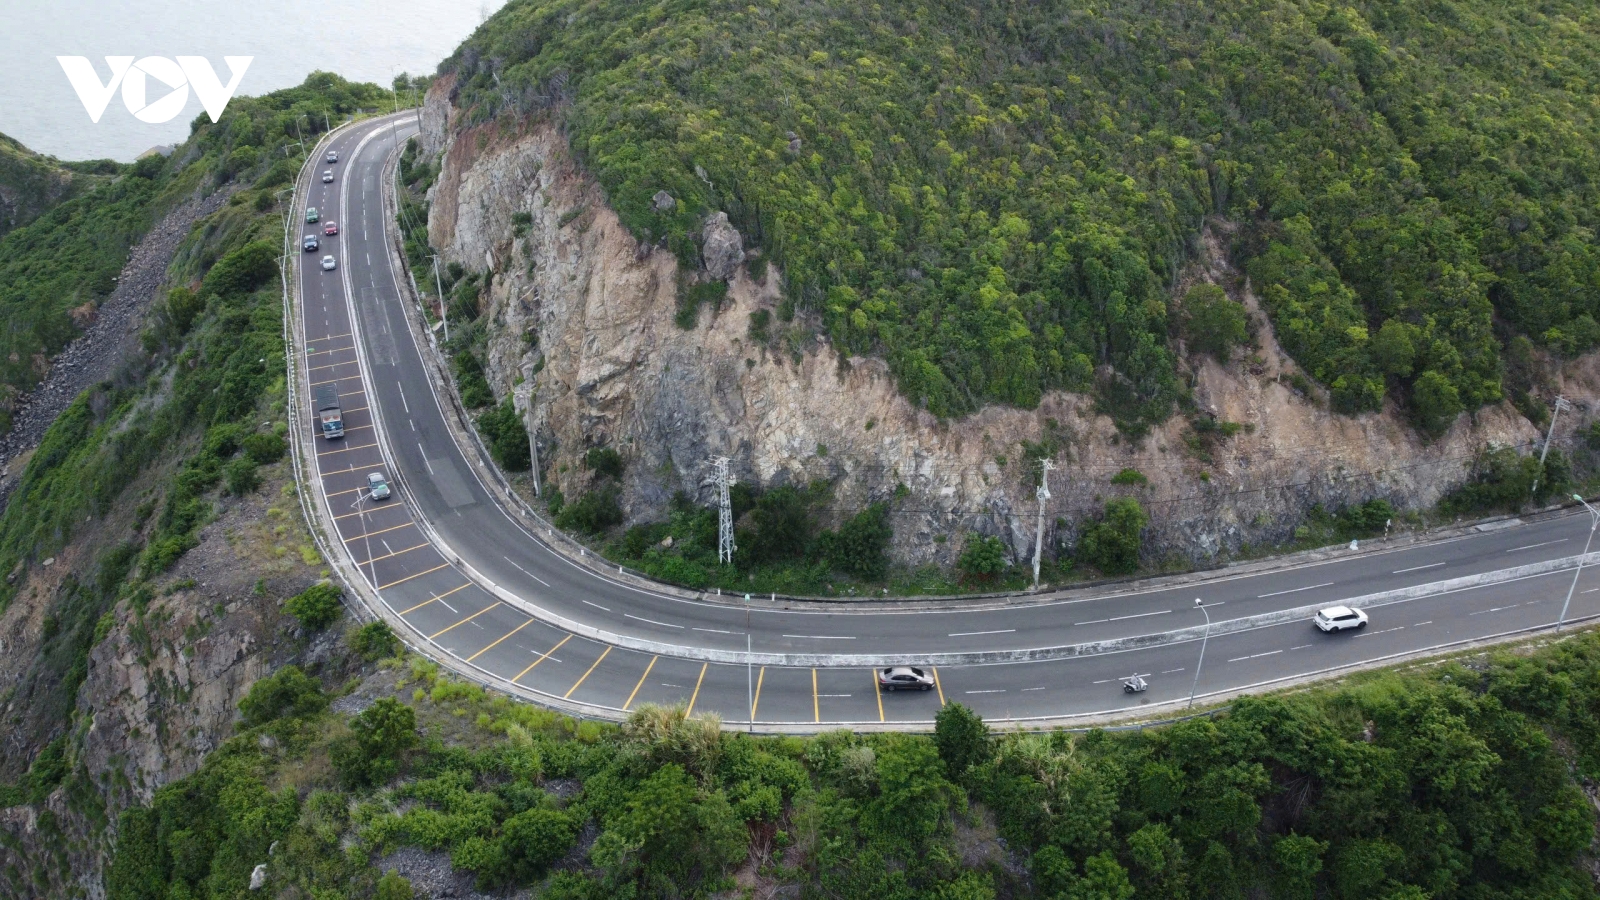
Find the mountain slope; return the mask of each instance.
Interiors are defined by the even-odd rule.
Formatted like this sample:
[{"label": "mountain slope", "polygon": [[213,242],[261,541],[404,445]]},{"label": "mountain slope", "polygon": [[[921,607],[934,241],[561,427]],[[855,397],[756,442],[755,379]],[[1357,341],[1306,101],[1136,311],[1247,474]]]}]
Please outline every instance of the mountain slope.
[{"label": "mountain slope", "polygon": [[34,153],[12,138],[0,133],[0,238],[12,230],[26,225],[54,205],[84,192],[108,175],[115,174],[121,167],[114,162],[104,161],[77,164],[65,163]]},{"label": "mountain slope", "polygon": [[500,117],[558,119],[630,231],[697,264],[706,216],[719,210],[784,268],[784,318],[797,307],[817,311],[842,351],[883,355],[905,396],[944,416],[996,402],[1032,408],[1049,388],[1096,392],[1105,410],[1134,432],[1165,418],[1182,395],[1170,339],[1184,320],[1166,291],[1210,213],[1245,223],[1233,253],[1254,280],[1285,346],[1346,413],[1379,409],[1387,393],[1404,397],[1422,428],[1440,431],[1457,413],[1501,398],[1503,366],[1496,322],[1563,354],[1581,352],[1599,341],[1600,259],[1594,236],[1600,26],[1581,4],[1445,0],[1404,6],[1261,0],[1241,4],[1112,2],[878,5],[675,2],[646,7],[614,1],[518,0],[499,11],[440,68],[457,79],[453,100],[467,125]]}]

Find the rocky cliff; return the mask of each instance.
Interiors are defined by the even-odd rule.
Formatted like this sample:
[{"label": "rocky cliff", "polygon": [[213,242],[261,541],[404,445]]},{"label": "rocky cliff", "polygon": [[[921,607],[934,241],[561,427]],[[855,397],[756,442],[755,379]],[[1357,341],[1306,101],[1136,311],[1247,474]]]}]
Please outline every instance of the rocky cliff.
[{"label": "rocky cliff", "polygon": [[[442,166],[430,196],[429,237],[445,258],[473,271],[492,270],[491,288],[480,302],[489,323],[486,368],[497,395],[505,396],[520,376],[536,383],[536,415],[550,478],[571,498],[588,477],[577,460],[591,447],[614,446],[629,460],[623,501],[631,522],[659,516],[679,488],[710,502],[707,457],[730,455],[737,478],[765,486],[824,477],[835,484],[836,512],[895,496],[895,553],[904,563],[951,562],[964,531],[1001,535],[1016,558],[1031,557],[1037,501],[1023,442],[1055,447],[1058,467],[1051,479],[1046,542],[1070,546],[1077,525],[1112,495],[1134,493],[1152,515],[1146,548],[1196,560],[1290,537],[1312,503],[1333,509],[1379,496],[1403,508],[1426,508],[1464,477],[1475,453],[1488,443],[1522,446],[1543,436],[1507,402],[1461,417],[1437,440],[1423,440],[1394,407],[1360,416],[1334,415],[1279,346],[1246,281],[1227,261],[1227,221],[1213,221],[1172,289],[1174,298],[1195,281],[1215,282],[1250,309],[1257,337],[1254,352],[1237,352],[1226,365],[1196,355],[1183,365],[1200,416],[1244,426],[1229,438],[1201,440],[1183,415],[1131,442],[1083,395],[1049,392],[1036,410],[990,407],[962,419],[940,420],[902,399],[881,359],[840,356],[803,313],[790,324],[773,319],[767,338],[752,337],[751,313],[778,309],[783,275],[770,265],[757,280],[725,218],[712,216],[701,234],[708,271],[681,272],[674,254],[634,240],[554,126],[463,125],[451,102],[453,77],[435,83],[422,116],[422,151]],[[674,324],[681,286],[725,276],[729,287],[720,308],[703,307],[692,330]],[[1585,417],[1598,385],[1583,363],[1553,376],[1580,408],[1561,431]],[[1115,486],[1110,479],[1124,467],[1140,470],[1148,486]]]}]

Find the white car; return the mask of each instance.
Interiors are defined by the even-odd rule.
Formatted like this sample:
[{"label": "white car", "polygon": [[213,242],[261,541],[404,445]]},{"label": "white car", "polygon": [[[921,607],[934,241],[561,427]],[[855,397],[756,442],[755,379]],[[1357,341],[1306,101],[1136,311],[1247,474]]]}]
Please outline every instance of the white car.
[{"label": "white car", "polygon": [[1368,624],[1368,617],[1363,611],[1343,606],[1336,606],[1319,610],[1314,618],[1314,623],[1318,629],[1325,633],[1350,629],[1362,629]]},{"label": "white car", "polygon": [[324,271],[336,269],[336,261],[334,255],[325,255],[322,260],[321,265]]},{"label": "white car", "polygon": [[333,170],[329,169],[324,171],[321,179],[323,183],[330,183],[334,181],[334,175]]}]

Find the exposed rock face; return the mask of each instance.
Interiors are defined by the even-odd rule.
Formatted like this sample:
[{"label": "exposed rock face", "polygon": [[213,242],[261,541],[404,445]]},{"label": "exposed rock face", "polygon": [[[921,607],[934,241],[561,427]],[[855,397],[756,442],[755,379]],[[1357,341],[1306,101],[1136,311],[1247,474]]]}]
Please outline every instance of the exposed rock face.
[{"label": "exposed rock face", "polygon": [[[1021,443],[1055,439],[1060,448],[1046,523],[1047,545],[1070,546],[1079,523],[1114,495],[1137,495],[1153,518],[1145,540],[1153,552],[1203,559],[1250,544],[1287,539],[1313,502],[1333,509],[1378,496],[1404,507],[1429,506],[1464,475],[1472,456],[1487,440],[1516,445],[1541,436],[1507,404],[1460,419],[1441,439],[1425,444],[1394,410],[1355,417],[1335,416],[1276,378],[1295,371],[1248,292],[1239,290],[1214,232],[1178,287],[1203,279],[1221,284],[1250,307],[1264,338],[1259,360],[1197,361],[1192,373],[1198,406],[1249,428],[1218,447],[1209,463],[1185,448],[1186,421],[1177,417],[1136,443],[1121,437],[1088,397],[1059,392],[1046,395],[1037,411],[992,407],[958,420],[941,421],[905,401],[881,359],[841,358],[810,322],[774,323],[770,342],[751,339],[749,313],[778,306],[781,275],[772,266],[758,283],[736,262],[743,250],[732,236],[711,246],[726,220],[719,212],[706,226],[708,275],[730,279],[722,309],[702,309],[693,331],[674,326],[678,264],[672,255],[641,248],[604,201],[602,191],[577,165],[557,128],[536,125],[517,135],[488,126],[456,132],[444,107],[448,85],[430,94],[422,144],[445,154],[429,220],[432,243],[449,259],[477,269],[489,255],[499,263],[485,306],[491,325],[486,368],[495,392],[504,397],[519,374],[536,383],[536,414],[551,476],[569,498],[583,491],[587,474],[578,459],[589,447],[616,446],[628,461],[623,502],[631,522],[660,516],[678,488],[710,503],[708,455],[729,455],[739,480],[765,486],[824,477],[835,483],[835,509],[849,511],[909,489],[894,505],[895,553],[903,562],[953,562],[965,531],[1000,535],[1016,559],[1031,556],[1037,506]],[[1594,398],[1600,378],[1588,371],[1564,384],[1568,397]],[[1127,466],[1149,477],[1148,487],[1112,486],[1110,478]],[[511,215],[522,211],[533,217],[525,238],[512,239]]]},{"label": "exposed rock face", "polygon": [[708,217],[703,229],[702,257],[707,274],[712,280],[729,280],[745,260],[741,234],[732,227],[725,212],[719,211]]},{"label": "exposed rock face", "polygon": [[[198,770],[206,755],[235,732],[238,703],[256,680],[290,661],[308,669],[339,670],[336,629],[312,640],[300,640],[294,620],[281,613],[281,601],[313,583],[319,574],[298,552],[308,541],[294,499],[281,493],[291,478],[287,461],[266,469],[263,490],[227,503],[218,518],[200,531],[199,545],[179,560],[142,615],[125,599],[113,610],[110,631],[89,652],[86,676],[75,697],[76,721],[68,746],[74,769],[89,773],[96,802],[103,803],[108,831],[85,816],[83,805],[59,786],[40,808],[25,806],[0,811],[0,870],[66,872],[87,897],[103,897],[100,876],[121,809],[149,799],[158,787]],[[73,577],[87,581],[107,540],[128,535],[131,505],[83,529],[50,566],[26,570],[19,593],[0,615],[0,684],[20,686],[0,707],[0,781],[14,783],[42,747],[73,725],[59,711],[38,701],[54,684],[38,677],[35,669],[44,640],[44,622]],[[50,810],[49,830],[34,827],[43,810]],[[65,885],[53,885],[50,896],[68,896]],[[129,488],[133,495],[152,478]]]}]

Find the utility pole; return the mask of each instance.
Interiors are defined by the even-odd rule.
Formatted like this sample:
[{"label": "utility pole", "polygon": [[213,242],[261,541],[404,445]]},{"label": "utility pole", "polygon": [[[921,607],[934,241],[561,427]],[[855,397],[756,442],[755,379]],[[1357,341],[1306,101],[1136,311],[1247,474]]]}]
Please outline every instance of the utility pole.
[{"label": "utility pole", "polygon": [[300,127],[300,119],[307,117],[303,115],[299,115],[295,117],[294,123],[296,126],[299,147],[303,154],[305,150],[303,143],[303,133]]},{"label": "utility pole", "polygon": [[532,471],[536,496],[542,498],[540,483],[542,479],[537,450],[536,426],[534,420],[533,383],[526,381],[519,386],[514,396],[521,400],[529,438]]},{"label": "utility pole", "polygon": [[[1544,463],[1549,450],[1559,412],[1564,408],[1570,408],[1570,404],[1559,394],[1555,402],[1551,421],[1540,457],[1540,475],[1542,475]],[[1535,496],[1540,479],[1536,476],[1530,494]]]},{"label": "utility pole", "polygon": [[444,343],[449,344],[448,319],[448,308],[444,295],[438,267],[438,257],[435,253],[432,257],[437,290],[440,302],[440,315],[444,328]]},{"label": "utility pole", "polygon": [[1045,502],[1051,498],[1048,486],[1048,473],[1054,469],[1054,462],[1048,458],[1040,460],[1040,483],[1036,491],[1036,496],[1039,503],[1036,530],[1036,543],[1033,564],[1033,586],[1036,591],[1039,587],[1042,547],[1042,539],[1044,531],[1045,513]]},{"label": "utility pole", "polygon": [[719,563],[731,563],[735,548],[730,493],[730,487],[736,480],[729,474],[728,467],[730,461],[728,457],[713,457],[710,461],[715,467],[715,473],[719,494]]}]

